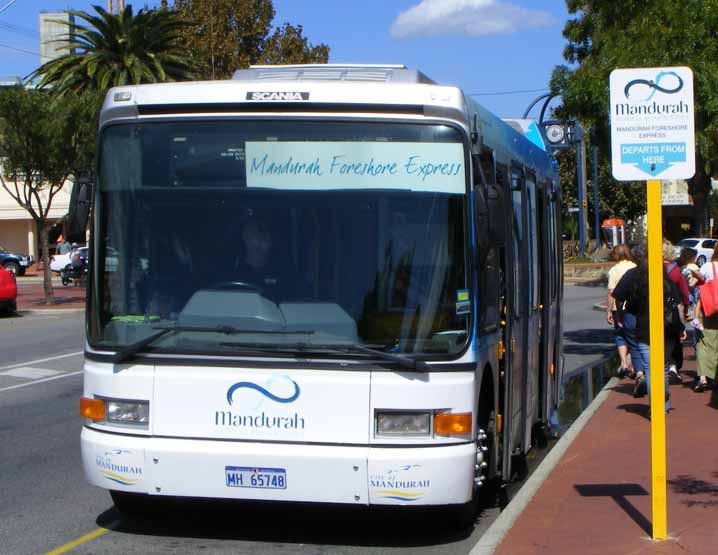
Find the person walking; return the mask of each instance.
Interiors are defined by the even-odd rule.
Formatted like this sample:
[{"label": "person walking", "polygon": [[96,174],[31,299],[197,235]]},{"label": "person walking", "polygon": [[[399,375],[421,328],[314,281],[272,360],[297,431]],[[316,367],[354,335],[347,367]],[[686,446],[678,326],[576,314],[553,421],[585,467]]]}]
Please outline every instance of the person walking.
[{"label": "person walking", "polygon": [[[632,254],[637,267],[627,270],[612,292],[616,303],[618,324],[625,329],[625,336],[629,351],[636,373],[633,397],[641,397],[647,393],[650,395],[650,332],[648,270],[647,254],[645,246],[639,245],[634,250]],[[665,406],[666,412],[670,411],[669,386],[665,364],[658,364],[658,368],[663,370],[665,387]],[[664,293],[673,290],[664,269]]]},{"label": "person walking", "polygon": [[[693,387],[694,391],[698,393],[704,392],[709,387],[709,379],[715,384],[716,373],[718,368],[718,315],[705,316],[701,301],[699,296],[695,310],[695,318],[692,322],[697,336],[696,348],[697,370],[698,378]],[[718,243],[716,243],[711,259],[701,267],[700,273],[706,284],[718,278]]]},{"label": "person walking", "polygon": [[614,326],[614,334],[615,342],[620,359],[619,377],[629,376],[635,379],[635,373],[628,355],[628,347],[626,343],[624,327],[618,325],[616,314],[615,300],[612,293],[618,283],[625,273],[629,270],[636,267],[636,265],[631,258],[631,252],[629,247],[624,244],[613,246],[610,257],[616,264],[609,269],[608,274],[607,296],[606,307],[606,317],[609,324]]},{"label": "person walking", "polygon": [[[684,247],[681,251],[678,261],[679,265],[688,285],[690,304],[686,313],[686,320],[692,322],[695,318],[695,310],[700,291],[699,286],[706,281],[700,272],[700,268],[696,265],[697,254],[697,250],[690,247]],[[693,328],[691,335],[691,344],[695,350],[697,340],[696,333],[697,329]]]},{"label": "person walking", "polygon": [[[685,336],[685,329],[677,325],[667,327],[665,331],[666,337],[666,362],[668,375],[670,379],[678,383],[683,383],[680,374],[683,364],[683,349],[682,340]],[[683,315],[687,312],[690,305],[690,293],[687,281],[682,272],[679,259],[675,259],[675,249],[671,242],[664,239],[663,244],[663,262],[667,277],[671,282],[677,286],[683,306]]]}]

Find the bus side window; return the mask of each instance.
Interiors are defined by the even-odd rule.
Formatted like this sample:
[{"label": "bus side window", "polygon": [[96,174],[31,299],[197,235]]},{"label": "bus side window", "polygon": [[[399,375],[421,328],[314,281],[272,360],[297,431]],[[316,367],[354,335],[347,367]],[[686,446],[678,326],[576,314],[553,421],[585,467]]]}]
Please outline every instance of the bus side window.
[{"label": "bus side window", "polygon": [[512,223],[513,233],[512,255],[513,263],[513,292],[514,312],[516,316],[520,316],[523,312],[521,308],[523,305],[521,297],[523,287],[520,273],[523,260],[524,260],[522,251],[523,247],[524,234],[523,223],[523,176],[518,170],[514,169],[511,174]]},{"label": "bus side window", "polygon": [[479,253],[478,294],[478,325],[479,330],[487,332],[494,330],[498,324],[501,281],[499,271],[499,267],[498,248],[492,245],[483,253]]},{"label": "bus side window", "polygon": [[[477,254],[478,270],[478,329],[487,332],[493,331],[498,325],[500,309],[501,281],[499,259],[499,247],[492,236],[490,241],[479,240],[475,243],[481,247]],[[497,180],[492,151],[484,150],[479,156],[473,157],[475,176],[475,186],[482,187],[492,184],[497,184]],[[490,218],[496,218],[498,214],[486,214]],[[486,230],[491,229],[487,225]]]}]

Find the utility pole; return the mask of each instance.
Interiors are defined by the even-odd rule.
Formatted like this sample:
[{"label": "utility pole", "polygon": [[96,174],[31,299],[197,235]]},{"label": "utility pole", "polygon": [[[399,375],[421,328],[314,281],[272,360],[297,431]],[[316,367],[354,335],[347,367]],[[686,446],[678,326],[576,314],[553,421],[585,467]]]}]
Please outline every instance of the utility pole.
[{"label": "utility pole", "polygon": [[598,148],[595,127],[592,134],[593,164],[593,179],[594,201],[594,233],[596,245],[595,250],[598,251],[601,245],[600,238],[599,206],[598,172]]},{"label": "utility pole", "polygon": [[585,247],[587,231],[587,198],[586,183],[587,179],[586,158],[586,152],[583,129],[580,122],[576,122],[574,130],[574,143],[576,147],[576,160],[577,182],[578,190],[577,194],[579,203],[578,211],[579,219],[579,256],[583,258],[585,255]]}]

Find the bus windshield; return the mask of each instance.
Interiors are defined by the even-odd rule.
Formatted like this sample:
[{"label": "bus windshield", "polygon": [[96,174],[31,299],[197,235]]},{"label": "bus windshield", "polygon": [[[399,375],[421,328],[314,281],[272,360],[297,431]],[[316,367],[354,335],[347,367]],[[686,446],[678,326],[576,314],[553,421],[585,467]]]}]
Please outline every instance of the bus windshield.
[{"label": "bus windshield", "polygon": [[[240,119],[236,120],[166,121],[117,124],[102,131],[95,224],[95,252],[88,327],[91,346],[102,349],[122,349],[140,342],[157,352],[197,355],[230,355],[249,351],[274,356],[294,356],[342,345],[355,345],[388,352],[430,356],[456,355],[465,349],[472,319],[468,257],[466,147],[462,134],[452,126],[435,124]],[[166,327],[176,326],[178,332],[152,336]]]}]

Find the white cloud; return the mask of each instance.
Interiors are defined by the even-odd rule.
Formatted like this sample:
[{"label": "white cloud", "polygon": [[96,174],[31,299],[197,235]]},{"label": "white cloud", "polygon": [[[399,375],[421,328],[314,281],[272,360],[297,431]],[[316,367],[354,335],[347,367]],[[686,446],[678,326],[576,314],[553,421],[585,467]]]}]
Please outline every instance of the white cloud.
[{"label": "white cloud", "polygon": [[511,34],[522,28],[539,27],[551,25],[554,20],[548,12],[523,8],[498,0],[421,0],[419,3],[400,13],[393,23],[391,29],[392,37],[400,39],[424,36],[448,36],[452,35],[481,36],[502,35]]}]

